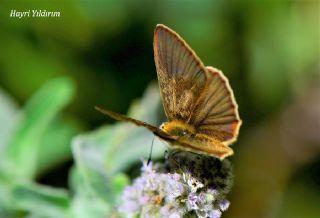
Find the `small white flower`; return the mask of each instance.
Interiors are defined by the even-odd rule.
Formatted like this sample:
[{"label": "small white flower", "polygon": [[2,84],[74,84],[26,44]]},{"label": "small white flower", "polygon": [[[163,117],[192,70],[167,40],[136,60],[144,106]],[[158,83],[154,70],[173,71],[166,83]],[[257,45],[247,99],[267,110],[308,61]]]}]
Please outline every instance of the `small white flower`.
[{"label": "small white flower", "polygon": [[204,187],[204,184],[199,181],[195,178],[189,175],[188,177],[187,175],[188,180],[187,178],[187,183],[191,189],[191,192],[195,193],[196,191],[197,193],[197,190]]}]

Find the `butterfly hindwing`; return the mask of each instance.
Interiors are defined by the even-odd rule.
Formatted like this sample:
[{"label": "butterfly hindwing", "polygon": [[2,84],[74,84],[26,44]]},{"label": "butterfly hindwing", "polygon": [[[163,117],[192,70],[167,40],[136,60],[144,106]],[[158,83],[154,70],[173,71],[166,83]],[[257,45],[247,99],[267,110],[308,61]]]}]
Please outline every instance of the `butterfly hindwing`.
[{"label": "butterfly hindwing", "polygon": [[193,51],[179,35],[164,25],[157,25],[154,36],[154,52],[159,84],[163,101],[164,109],[169,120],[179,120],[187,122],[192,115],[195,103],[202,93],[205,87],[206,83],[205,67]]},{"label": "butterfly hindwing", "polygon": [[177,139],[177,143],[173,146],[181,149],[190,151],[194,153],[203,154],[213,156],[222,159],[233,154],[233,150],[228,146],[224,145],[219,139],[203,134],[199,133],[192,137],[182,137]]},{"label": "butterfly hindwing", "polygon": [[237,104],[234,98],[233,92],[229,84],[228,79],[224,76],[222,72],[212,67],[207,67],[207,74],[208,82],[206,90],[204,94],[200,99],[198,105],[197,105],[192,118],[192,124],[195,125],[198,133],[213,137],[221,141],[223,144],[228,145],[235,141],[238,134],[239,128],[241,124],[241,121],[239,117]]}]

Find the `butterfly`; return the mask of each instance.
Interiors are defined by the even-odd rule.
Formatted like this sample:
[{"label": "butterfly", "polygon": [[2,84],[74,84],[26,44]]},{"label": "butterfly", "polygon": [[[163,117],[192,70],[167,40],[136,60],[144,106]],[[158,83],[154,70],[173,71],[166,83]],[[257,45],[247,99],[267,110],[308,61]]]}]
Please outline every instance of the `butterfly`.
[{"label": "butterfly", "polygon": [[196,54],[184,40],[174,31],[162,24],[157,24],[154,34],[154,56],[159,84],[164,110],[168,120],[162,124],[159,128],[149,124],[109,110],[96,107],[97,110],[107,115],[116,120],[130,122],[138,126],[141,126],[153,132],[156,136],[165,141],[174,148],[199,154],[207,155],[222,159],[233,154],[233,150],[229,146],[236,141],[242,121],[239,116],[238,107],[232,90],[227,79],[220,70],[214,68],[203,64]]}]

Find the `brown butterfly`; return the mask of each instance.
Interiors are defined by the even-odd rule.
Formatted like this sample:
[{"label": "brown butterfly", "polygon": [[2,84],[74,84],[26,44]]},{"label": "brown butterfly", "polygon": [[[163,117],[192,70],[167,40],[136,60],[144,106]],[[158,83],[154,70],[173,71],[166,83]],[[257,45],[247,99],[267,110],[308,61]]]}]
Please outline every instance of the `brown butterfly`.
[{"label": "brown butterfly", "polygon": [[168,121],[162,124],[159,128],[138,120],[104,109],[96,107],[97,110],[117,120],[130,122],[148,129],[161,139],[167,142],[174,148],[212,156],[222,159],[233,154],[233,150],[228,146],[236,141],[241,123],[238,112],[238,107],[231,88],[227,79],[222,72],[212,67],[205,67],[196,54],[178,34],[164,25],[157,24],[154,34],[154,55],[161,94],[164,108]]}]

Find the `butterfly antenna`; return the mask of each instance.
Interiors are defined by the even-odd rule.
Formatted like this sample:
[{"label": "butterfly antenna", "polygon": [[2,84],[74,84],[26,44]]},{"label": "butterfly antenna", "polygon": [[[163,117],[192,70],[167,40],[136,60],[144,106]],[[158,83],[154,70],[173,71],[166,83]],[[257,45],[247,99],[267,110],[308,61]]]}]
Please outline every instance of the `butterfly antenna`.
[{"label": "butterfly antenna", "polygon": [[153,147],[154,141],[155,136],[153,136],[151,147],[151,148],[148,159],[147,163],[147,167],[148,166],[151,160],[152,156]]}]

